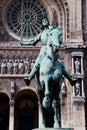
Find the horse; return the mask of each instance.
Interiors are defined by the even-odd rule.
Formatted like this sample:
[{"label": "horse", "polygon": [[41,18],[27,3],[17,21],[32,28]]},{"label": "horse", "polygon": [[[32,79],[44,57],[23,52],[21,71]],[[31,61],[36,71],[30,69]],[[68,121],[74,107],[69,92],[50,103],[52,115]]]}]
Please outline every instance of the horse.
[{"label": "horse", "polygon": [[54,28],[50,31],[47,42],[46,52],[45,56],[40,64],[39,73],[35,76],[37,77],[36,84],[36,88],[37,92],[40,102],[42,113],[42,126],[45,127],[46,127],[46,120],[45,109],[49,109],[51,105],[53,107],[54,111],[54,126],[52,127],[57,128],[61,127],[60,126],[59,121],[60,123],[59,107],[59,103],[60,101],[59,96],[61,87],[62,79],[62,67],[61,63],[58,58],[58,51],[60,47],[60,38],[61,36],[57,27],[55,28]]}]

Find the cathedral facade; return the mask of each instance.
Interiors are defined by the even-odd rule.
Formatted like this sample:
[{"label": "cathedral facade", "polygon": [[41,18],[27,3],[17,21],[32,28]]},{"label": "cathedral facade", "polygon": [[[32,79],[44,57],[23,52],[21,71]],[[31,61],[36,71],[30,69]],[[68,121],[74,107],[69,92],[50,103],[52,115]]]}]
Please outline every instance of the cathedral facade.
[{"label": "cathedral facade", "polygon": [[[35,46],[21,46],[20,43],[22,40],[27,42],[41,32],[42,25],[41,21],[43,17],[48,17],[50,24],[55,26],[59,26],[62,33],[63,42],[60,49],[59,55],[69,73],[71,73],[74,77],[78,79],[78,81],[75,86],[71,86],[68,80],[64,78],[64,85],[61,86],[60,101],[60,111],[61,119],[60,123],[62,128],[70,128],[73,130],[86,130],[87,122],[87,106],[86,102],[87,92],[87,81],[86,83],[87,78],[86,73],[87,75],[87,36],[86,38],[87,30],[87,0],[0,0],[0,59],[0,127],[3,130],[26,130],[31,130],[38,127],[41,127],[41,123],[42,117],[38,97],[36,92],[36,88],[35,79],[32,80],[29,86],[26,86],[25,81],[24,83],[24,78],[31,70],[39,53],[41,46],[40,42]],[[47,122],[50,122],[52,113],[50,110],[50,120]]]}]

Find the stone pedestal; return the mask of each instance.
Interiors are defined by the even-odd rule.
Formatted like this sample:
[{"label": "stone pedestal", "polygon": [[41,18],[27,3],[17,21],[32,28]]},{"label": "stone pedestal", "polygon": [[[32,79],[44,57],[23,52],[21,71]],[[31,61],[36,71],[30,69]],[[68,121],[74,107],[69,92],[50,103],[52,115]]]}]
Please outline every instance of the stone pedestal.
[{"label": "stone pedestal", "polygon": [[37,129],[32,129],[35,130],[74,130],[70,128],[35,128]]}]

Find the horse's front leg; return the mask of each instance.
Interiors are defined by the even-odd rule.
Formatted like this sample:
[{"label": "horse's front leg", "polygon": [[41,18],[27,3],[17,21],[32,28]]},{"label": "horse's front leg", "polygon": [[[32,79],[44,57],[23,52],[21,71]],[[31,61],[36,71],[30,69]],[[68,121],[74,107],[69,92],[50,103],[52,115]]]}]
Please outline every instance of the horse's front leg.
[{"label": "horse's front leg", "polygon": [[60,126],[60,100],[59,96],[61,87],[60,83],[58,84],[59,83],[55,84],[54,91],[54,99],[53,103],[54,113],[54,128],[59,128]]},{"label": "horse's front leg", "polygon": [[47,76],[44,80],[45,88],[45,96],[43,100],[43,106],[44,108],[48,108],[50,105],[50,100],[49,96],[50,96],[49,83],[49,78]]},{"label": "horse's front leg", "polygon": [[59,103],[58,99],[56,100],[55,98],[53,102],[54,112],[54,128],[59,128],[60,126],[59,122],[60,122],[59,109]]},{"label": "horse's front leg", "polygon": [[40,105],[40,107],[42,114],[42,128],[46,128],[46,124],[45,111],[43,106],[42,103],[44,95],[44,92],[41,86],[38,75],[37,75],[35,79],[36,79],[36,92],[37,92]]}]

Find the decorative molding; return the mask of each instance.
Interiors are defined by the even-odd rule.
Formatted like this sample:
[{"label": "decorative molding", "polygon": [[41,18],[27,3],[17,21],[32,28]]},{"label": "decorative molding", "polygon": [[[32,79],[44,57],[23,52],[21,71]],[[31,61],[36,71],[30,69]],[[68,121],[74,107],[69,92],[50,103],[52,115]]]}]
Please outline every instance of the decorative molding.
[{"label": "decorative molding", "polygon": [[84,104],[85,102],[85,98],[83,97],[75,97],[77,96],[73,97],[73,103],[76,104]]},{"label": "decorative molding", "polygon": [[17,78],[17,75],[20,75],[20,77],[29,73],[32,67],[33,60],[34,62],[35,60],[36,59],[39,52],[39,49],[41,48],[37,48],[37,47],[35,48],[15,48],[9,49],[11,48],[0,49],[0,77],[7,77],[5,76],[9,77],[12,76],[10,77],[14,77],[16,76]]},{"label": "decorative molding", "polygon": [[83,62],[83,52],[72,52],[72,72],[73,76],[75,76],[78,80],[78,81],[73,87],[73,101],[75,102],[79,102],[79,99],[83,99],[80,101],[83,101],[84,95],[84,82],[83,81],[84,77]]}]

